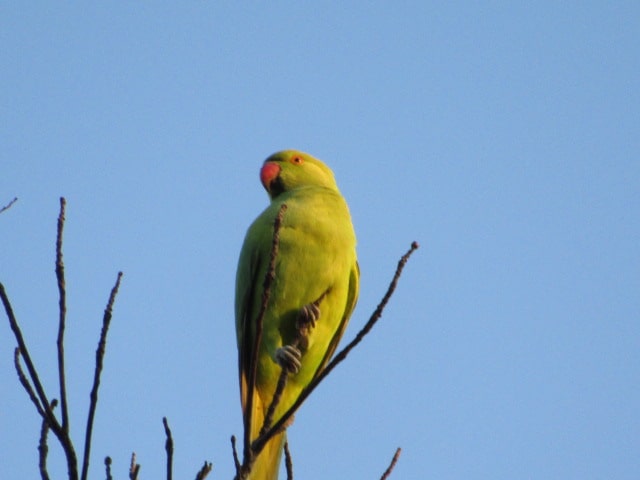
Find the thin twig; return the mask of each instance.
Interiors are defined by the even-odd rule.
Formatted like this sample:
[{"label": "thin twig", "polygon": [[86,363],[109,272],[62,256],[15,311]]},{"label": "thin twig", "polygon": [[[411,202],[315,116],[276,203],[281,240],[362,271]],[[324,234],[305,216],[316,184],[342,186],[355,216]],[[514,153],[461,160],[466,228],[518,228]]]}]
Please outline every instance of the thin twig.
[{"label": "thin twig", "polygon": [[59,322],[57,342],[58,370],[61,406],[62,430],[67,433],[69,432],[69,420],[67,398],[65,375],[64,346],[64,338],[66,319],[66,291],[64,265],[62,251],[64,223],[65,219],[66,201],[64,197],[60,197],[60,211],[57,222],[56,255],[55,269],[59,294]]},{"label": "thin twig", "polygon": [[243,467],[248,467],[253,463],[254,455],[251,446],[251,420],[253,408],[253,401],[257,371],[258,358],[261,342],[264,318],[268,304],[271,292],[271,285],[275,277],[275,264],[277,256],[279,244],[279,231],[281,227],[284,214],[287,208],[287,204],[282,204],[274,221],[274,230],[271,249],[269,266],[263,282],[263,291],[261,308],[255,323],[255,335],[252,347],[251,358],[247,383],[248,388],[246,410],[244,425],[244,450]]},{"label": "thin twig", "polygon": [[240,474],[240,470],[241,466],[239,460],[236,445],[236,439],[235,435],[232,435],[231,438],[232,451],[233,455],[234,463],[236,471],[236,478],[239,478]]},{"label": "thin twig", "polygon": [[112,460],[110,456],[106,456],[104,461],[106,473],[106,480],[113,480],[113,478],[111,472],[111,468]]},{"label": "thin twig", "polygon": [[273,421],[273,417],[276,409],[281,399],[282,394],[286,386],[288,378],[288,372],[286,368],[282,368],[281,371],[272,400],[265,416],[263,425],[260,431],[259,436],[263,435],[271,426]]},{"label": "thin twig", "polygon": [[1,208],[0,209],[0,214],[9,209],[18,199],[17,197],[14,197],[9,203]]},{"label": "thin twig", "polygon": [[414,241],[408,251],[403,255],[399,261],[393,278],[383,298],[365,325],[352,341],[336,355],[333,358],[329,363],[308,385],[300,394],[293,404],[266,433],[254,441],[252,445],[253,450],[258,454],[272,437],[284,429],[290,419],[306,399],[313,391],[336,366],[345,359],[350,352],[370,331],[382,315],[383,311],[396,288],[399,279],[403,269],[412,253],[419,247],[418,243]]},{"label": "thin twig", "polygon": [[129,476],[130,480],[137,480],[139,472],[141,467],[136,461],[136,456],[135,452],[133,452],[131,458],[130,466],[129,471]]},{"label": "thin twig", "polygon": [[397,448],[397,449],[393,457],[389,466],[382,476],[380,480],[386,480],[389,476],[393,470],[398,460],[401,453],[401,448]]},{"label": "thin twig", "polygon": [[168,424],[167,418],[163,416],[163,423],[166,437],[165,448],[167,455],[167,480],[172,480],[172,473],[173,457],[174,445],[171,431]]},{"label": "thin twig", "polygon": [[208,475],[211,471],[213,466],[211,462],[209,462],[205,461],[203,466],[196,475],[195,480],[204,480]]},{"label": "thin twig", "polygon": [[[39,468],[42,480],[49,480],[49,477],[47,469],[47,460],[48,450],[47,439],[49,428],[47,421],[43,418],[41,429],[40,439],[38,447],[39,455]],[[56,399],[53,399],[50,404],[52,411],[56,406],[58,402]]]},{"label": "thin twig", "polygon": [[290,453],[288,441],[285,441],[284,446],[285,459],[285,463],[287,475],[287,480],[293,480],[293,465],[291,453]]},{"label": "thin twig", "polygon": [[113,305],[119,288],[123,272],[119,272],[114,286],[111,291],[107,305],[104,312],[103,321],[100,337],[96,353],[96,363],[94,373],[94,380],[90,396],[90,404],[86,427],[82,472],[81,480],[86,480],[88,474],[89,460],[90,455],[93,425],[98,398],[98,392],[105,353],[107,333],[111,322]]},{"label": "thin twig", "polygon": [[14,364],[20,382],[26,391],[33,404],[34,404],[38,412],[44,420],[46,416],[45,412],[43,411],[39,401],[35,394],[32,387],[27,378],[20,364],[20,348],[16,347],[14,351]]}]

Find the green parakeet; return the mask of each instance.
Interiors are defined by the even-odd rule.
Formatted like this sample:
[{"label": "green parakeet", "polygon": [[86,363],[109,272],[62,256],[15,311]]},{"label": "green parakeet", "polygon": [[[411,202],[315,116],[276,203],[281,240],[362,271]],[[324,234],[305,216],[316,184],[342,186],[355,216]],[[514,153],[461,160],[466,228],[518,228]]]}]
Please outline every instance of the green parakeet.
[{"label": "green parakeet", "polygon": [[[260,179],[270,198],[270,204],[257,218],[248,229],[239,258],[236,281],[235,311],[239,364],[241,399],[245,424],[250,426],[251,442],[258,437],[267,410],[271,402],[282,367],[290,371],[286,386],[273,418],[274,423],[286,412],[313,378],[325,367],[335,350],[357,301],[359,290],[359,269],[356,256],[356,240],[348,207],[338,188],[332,171],[322,162],[306,153],[290,150],[274,154],[265,160],[260,172]],[[283,202],[287,205],[279,235],[279,249],[269,303],[264,316],[262,336],[257,355],[257,371],[251,411],[247,407],[249,366],[254,350],[256,323],[262,302],[263,282],[269,264],[275,219]],[[257,458],[250,476],[252,480],[277,480],[284,439],[283,432],[272,439]],[[296,319],[302,314],[310,323],[308,337],[298,347],[290,346],[296,334]]]}]

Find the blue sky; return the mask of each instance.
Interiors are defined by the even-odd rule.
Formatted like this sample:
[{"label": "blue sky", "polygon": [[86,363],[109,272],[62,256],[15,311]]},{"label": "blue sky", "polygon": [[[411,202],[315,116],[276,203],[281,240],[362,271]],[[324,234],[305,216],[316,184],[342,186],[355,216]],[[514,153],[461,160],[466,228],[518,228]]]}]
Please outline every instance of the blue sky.
[{"label": "blue sky", "polygon": [[[103,478],[102,458],[112,455],[114,473],[125,478],[131,451],[137,452],[142,478],[161,478],[164,467],[163,415],[168,417],[175,437],[175,475],[192,477],[205,459],[215,462],[212,478],[231,478],[233,469],[228,437],[241,434],[232,305],[236,261],[246,228],[268,202],[257,176],[263,158],[284,147],[305,150],[331,165],[354,218],[362,276],[360,302],[345,337],[353,337],[383,295],[399,257],[415,239],[420,243],[379,326],[303,407],[289,433],[297,478],[379,478],[398,445],[404,451],[392,478],[485,479],[637,478],[640,467],[640,100],[640,9],[635,2],[431,3],[277,2],[269,5],[232,2],[151,2],[95,4],[10,2],[0,6],[0,204],[20,200],[0,217],[0,274],[50,395],[57,396],[55,366],[57,295],[54,273],[54,238],[59,196],[68,200],[65,245],[68,293],[67,361],[73,436],[80,445],[102,313],[118,270],[125,272],[109,338],[95,429],[91,478]],[[0,478],[38,478],[36,448],[40,421],[15,377],[12,361],[14,342],[7,321],[0,322]],[[58,478],[66,471],[58,450],[52,447],[49,465]]]}]

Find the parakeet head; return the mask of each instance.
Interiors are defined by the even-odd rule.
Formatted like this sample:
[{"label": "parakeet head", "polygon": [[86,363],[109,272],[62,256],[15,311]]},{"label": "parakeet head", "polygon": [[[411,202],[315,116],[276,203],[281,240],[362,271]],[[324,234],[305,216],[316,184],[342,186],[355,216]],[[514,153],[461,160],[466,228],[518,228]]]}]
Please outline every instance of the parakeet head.
[{"label": "parakeet head", "polygon": [[321,186],[334,190],[338,190],[333,173],[324,163],[308,154],[293,150],[287,150],[273,154],[265,160],[260,172],[260,178],[263,185],[272,199],[284,192],[307,186]]}]

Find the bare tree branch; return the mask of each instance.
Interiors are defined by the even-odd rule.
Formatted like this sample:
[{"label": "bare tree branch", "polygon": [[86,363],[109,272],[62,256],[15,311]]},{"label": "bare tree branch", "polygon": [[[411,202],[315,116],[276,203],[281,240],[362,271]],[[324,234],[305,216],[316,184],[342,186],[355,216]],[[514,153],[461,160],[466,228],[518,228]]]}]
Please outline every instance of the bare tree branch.
[{"label": "bare tree branch", "polygon": [[91,445],[93,424],[98,400],[98,392],[106,346],[106,341],[109,328],[112,317],[112,310],[122,277],[122,272],[118,272],[116,283],[112,289],[104,312],[103,321],[100,337],[96,353],[96,363],[94,373],[94,380],[90,396],[90,404],[86,427],[82,471],[81,480],[87,480]]},{"label": "bare tree branch", "polygon": [[174,447],[172,435],[171,431],[168,424],[167,418],[163,416],[163,422],[166,438],[165,447],[167,454],[167,480],[172,480],[172,475],[173,455]]},{"label": "bare tree branch", "polygon": [[232,435],[231,438],[232,452],[234,461],[234,465],[236,470],[236,478],[240,478],[240,473],[241,465],[239,461],[236,445],[236,439],[235,435]]},{"label": "bare tree branch", "polygon": [[111,472],[111,468],[112,460],[110,456],[106,456],[104,461],[106,474],[106,480],[113,480],[113,478]]},{"label": "bare tree branch", "polygon": [[286,441],[284,445],[285,461],[286,470],[287,474],[287,480],[293,480],[293,466],[292,457],[290,452],[289,445],[288,441]]},{"label": "bare tree branch", "polygon": [[203,466],[199,471],[196,476],[195,480],[204,480],[208,475],[211,471],[213,466],[212,463],[205,461]]},{"label": "bare tree branch", "polygon": [[[6,292],[2,283],[0,283],[0,294],[10,325],[18,344],[14,356],[14,360],[20,381],[36,406],[39,413],[45,418],[49,415],[42,403],[43,398],[46,406],[46,396],[43,388],[31,359],[16,318]],[[19,356],[22,355],[30,375],[34,381],[35,388],[37,392],[37,398],[19,365]]]},{"label": "bare tree branch", "polygon": [[252,448],[251,439],[251,420],[253,408],[253,401],[257,371],[257,366],[263,327],[263,322],[270,296],[272,283],[275,278],[275,264],[278,252],[279,244],[279,231],[281,227],[284,214],[287,208],[287,204],[282,204],[274,221],[274,229],[269,266],[263,282],[263,292],[261,308],[257,317],[255,334],[247,383],[248,392],[247,395],[246,414],[244,416],[244,439],[243,468],[249,468],[255,458],[255,452]]},{"label": "bare tree branch", "polygon": [[16,197],[14,197],[8,204],[0,208],[0,214],[12,207],[14,203],[17,202],[18,198]]},{"label": "bare tree branch", "polygon": [[[65,218],[66,202],[63,196],[60,200],[60,211],[57,224],[56,247],[56,277],[59,294],[59,319],[57,341],[58,378],[61,397],[62,423],[61,424],[52,412],[58,402],[54,399],[49,403],[37,370],[33,362],[4,286],[0,282],[0,298],[18,345],[14,353],[14,363],[19,380],[42,419],[39,446],[39,466],[42,480],[50,480],[47,468],[47,459],[49,447],[47,443],[49,430],[54,433],[63,449],[67,462],[69,480],[78,480],[78,468],[75,448],[69,433],[70,427],[65,377],[66,369],[64,358],[64,335],[66,324],[66,287],[62,249]],[[123,274],[118,272],[117,279],[111,291],[104,313],[101,332],[96,352],[96,362],[86,425],[81,480],[87,480],[89,466],[93,428],[98,399],[98,394],[106,349],[107,336],[112,318],[112,312]],[[167,420],[163,418],[167,440],[167,479],[172,480],[173,441]],[[140,469],[133,452],[128,476],[132,480],[137,480]],[[212,471],[212,464],[205,461],[195,479],[202,480]],[[107,480],[112,480],[111,466],[112,460],[107,456],[104,461]],[[10,207],[18,199],[14,199],[9,205],[0,209],[0,213]],[[20,356],[27,368],[28,377],[23,370]],[[235,462],[239,465],[237,454],[234,443]]]},{"label": "bare tree branch", "polygon": [[14,364],[20,382],[26,391],[32,402],[43,419],[45,419],[46,415],[41,406],[40,402],[36,396],[34,391],[25,374],[20,364],[20,348],[16,347],[14,351]]},{"label": "bare tree branch", "polygon": [[398,460],[401,453],[401,448],[397,448],[397,449],[393,457],[389,466],[382,476],[380,480],[386,480],[389,476],[393,470]]},{"label": "bare tree branch", "polygon": [[64,349],[64,337],[66,318],[66,292],[64,266],[62,253],[63,233],[65,219],[66,201],[64,197],[60,197],[60,211],[57,222],[56,255],[55,269],[59,294],[59,323],[57,341],[58,367],[60,395],[61,403],[62,429],[67,435],[69,431],[69,422],[65,374]]},{"label": "bare tree branch", "polygon": [[273,416],[278,405],[281,399],[282,394],[286,386],[288,378],[288,372],[286,368],[281,368],[281,372],[272,399],[265,416],[263,424],[260,431],[260,436],[264,435],[265,432],[271,427],[273,420]]},{"label": "bare tree branch", "polygon": [[69,478],[71,480],[78,480],[77,461],[75,450],[68,434],[62,428],[52,411],[45,392],[24,340],[22,333],[3,285],[0,282],[0,296],[7,315],[9,319],[10,325],[18,344],[19,351],[23,358],[32,383],[35,390],[35,395],[28,382],[27,383],[25,374],[20,375],[19,361],[16,364],[20,380],[35,405],[38,412],[47,423],[60,442],[66,456]]},{"label": "bare tree branch", "polygon": [[[62,425],[56,419],[28,350],[11,305],[2,284],[0,284],[0,295],[12,329],[18,343],[14,359],[19,379],[44,422],[41,438],[45,439],[49,429],[56,435],[63,449],[67,462],[69,480],[78,480],[78,469],[76,452],[69,434],[69,420],[66,389],[64,353],[64,334],[66,319],[66,290],[62,249],[66,202],[63,196],[60,200],[60,213],[58,217],[56,243],[56,276],[59,293],[59,321],[57,341],[58,371],[61,397]],[[96,355],[96,366],[86,430],[83,461],[82,480],[87,480],[93,422],[97,401],[97,396],[106,342],[106,337],[111,318],[111,312],[122,274],[120,271],[106,308],[103,323],[103,327]],[[19,359],[20,353],[24,359],[31,382],[27,378],[21,368]],[[46,451],[41,450],[41,465],[46,457]],[[46,475],[46,468],[42,471]]]},{"label": "bare tree branch", "polygon": [[130,466],[129,471],[129,476],[130,480],[136,480],[138,479],[138,475],[141,467],[136,461],[136,456],[135,452],[133,452],[131,458]]},{"label": "bare tree branch", "polygon": [[[39,468],[42,480],[49,480],[49,477],[47,469],[47,460],[48,450],[47,439],[49,428],[47,421],[43,417],[41,429],[40,439],[38,447],[39,455]],[[56,406],[58,402],[56,399],[53,399],[50,404],[52,411]]]}]

